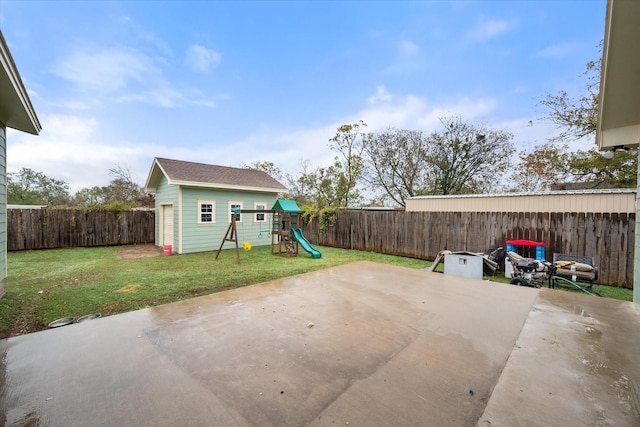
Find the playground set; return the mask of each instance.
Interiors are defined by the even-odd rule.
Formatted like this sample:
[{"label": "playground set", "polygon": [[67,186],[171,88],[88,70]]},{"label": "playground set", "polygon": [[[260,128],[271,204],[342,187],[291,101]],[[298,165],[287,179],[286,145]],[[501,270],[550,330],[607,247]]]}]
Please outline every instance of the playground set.
[{"label": "playground set", "polygon": [[[226,241],[235,243],[236,254],[236,258],[238,265],[240,262],[240,256],[237,231],[236,218],[238,214],[245,213],[251,214],[262,213],[272,215],[271,228],[271,251],[273,255],[292,257],[296,257],[299,252],[299,248],[301,248],[310,254],[313,259],[321,258],[321,253],[313,247],[305,237],[299,228],[300,218],[302,211],[294,200],[282,200],[278,199],[271,210],[260,210],[240,209],[234,210],[231,221],[215,257],[217,259]],[[243,250],[251,250],[251,244],[248,242],[243,242]]]}]

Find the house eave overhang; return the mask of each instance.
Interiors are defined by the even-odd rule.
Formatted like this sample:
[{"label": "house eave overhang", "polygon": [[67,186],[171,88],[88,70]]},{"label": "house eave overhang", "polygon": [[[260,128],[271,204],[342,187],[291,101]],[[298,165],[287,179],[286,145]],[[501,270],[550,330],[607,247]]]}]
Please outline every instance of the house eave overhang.
[{"label": "house eave overhang", "polygon": [[640,54],[640,24],[640,1],[614,0],[608,0],[607,4],[601,73],[598,119],[596,137],[596,142],[600,150],[609,150],[621,148],[637,148],[640,144]]},{"label": "house eave overhang", "polygon": [[165,171],[162,168],[156,158],[154,161],[150,170],[149,174],[145,183],[145,192],[150,193],[156,193],[158,184],[162,175],[166,175]]},{"label": "house eave overhang", "polygon": [[11,55],[7,44],[1,32],[0,33],[0,120],[5,126],[31,134],[38,135],[42,128],[16,66]]},{"label": "house eave overhang", "polygon": [[246,186],[215,183],[207,183],[188,181],[170,180],[169,178],[168,185],[176,185],[184,187],[206,188],[239,191],[272,193],[276,194],[289,192],[287,189],[279,188],[273,188],[250,186]]},{"label": "house eave overhang", "polygon": [[217,183],[210,183],[197,181],[193,181],[173,179],[166,172],[156,157],[151,168],[145,184],[145,191],[149,193],[153,193],[157,192],[157,187],[163,175],[167,180],[167,184],[185,187],[203,188],[252,192],[259,192],[272,194],[283,193],[288,193],[289,189],[282,187],[268,187],[252,186]]}]

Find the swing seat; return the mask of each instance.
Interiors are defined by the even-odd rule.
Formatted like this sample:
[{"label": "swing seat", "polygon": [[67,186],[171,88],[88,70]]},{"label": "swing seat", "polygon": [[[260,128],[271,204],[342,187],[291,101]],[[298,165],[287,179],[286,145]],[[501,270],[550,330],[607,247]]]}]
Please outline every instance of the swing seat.
[{"label": "swing seat", "polygon": [[248,242],[244,242],[243,245],[243,249],[246,251],[250,251],[252,247],[252,245]]}]

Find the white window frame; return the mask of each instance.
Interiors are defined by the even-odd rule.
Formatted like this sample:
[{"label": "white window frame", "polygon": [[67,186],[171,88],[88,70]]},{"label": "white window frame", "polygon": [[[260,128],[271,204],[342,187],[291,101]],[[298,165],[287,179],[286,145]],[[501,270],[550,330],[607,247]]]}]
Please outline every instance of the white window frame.
[{"label": "white window frame", "polygon": [[[238,205],[241,211],[243,208],[243,203],[239,201],[229,201],[228,204],[228,222],[231,223],[233,214],[232,211],[232,206]],[[240,217],[236,221],[236,223],[242,223],[242,218],[243,214],[239,212],[238,216]]]},{"label": "white window frame", "polygon": [[[267,221],[267,214],[266,212],[264,213],[255,213],[253,216],[253,222],[256,223],[266,223]],[[266,211],[267,210],[267,206],[266,202],[255,202],[254,205],[254,210],[258,210],[261,209]],[[264,219],[258,219],[258,215],[262,215]]]},{"label": "white window frame", "polygon": [[[216,224],[216,214],[215,216],[216,208],[216,202],[212,200],[198,200],[197,205],[198,206],[197,211],[197,223],[203,225]],[[202,221],[202,205],[211,205],[212,211],[211,210],[212,221]]]}]

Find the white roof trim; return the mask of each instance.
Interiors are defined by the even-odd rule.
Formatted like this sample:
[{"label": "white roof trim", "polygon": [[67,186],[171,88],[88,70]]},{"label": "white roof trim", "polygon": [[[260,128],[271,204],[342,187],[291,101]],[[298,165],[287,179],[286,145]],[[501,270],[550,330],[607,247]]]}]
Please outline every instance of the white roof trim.
[{"label": "white roof trim", "polygon": [[156,166],[161,170],[165,177],[168,175],[166,173],[159,163],[155,157],[151,168],[148,175],[147,179],[145,183],[145,192],[149,192],[154,193],[156,192],[157,188],[156,186],[152,187],[149,186]]},{"label": "white roof trim", "polygon": [[640,144],[640,55],[640,26],[637,22],[640,18],[640,0],[607,0],[603,46],[597,130],[596,135],[596,143],[601,150],[608,150],[622,148],[637,148]]},{"label": "white roof trim", "polygon": [[242,191],[260,192],[267,193],[276,193],[287,192],[283,189],[279,189],[263,187],[243,186],[226,184],[212,183],[207,183],[187,181],[170,180],[169,178],[168,183],[170,185],[177,185],[187,187],[212,188],[215,189],[224,189]]},{"label": "white roof trim", "polygon": [[1,31],[0,32],[0,87],[3,93],[2,101],[3,105],[0,106],[0,120],[8,127],[32,134],[38,135],[42,128],[16,66]]}]

